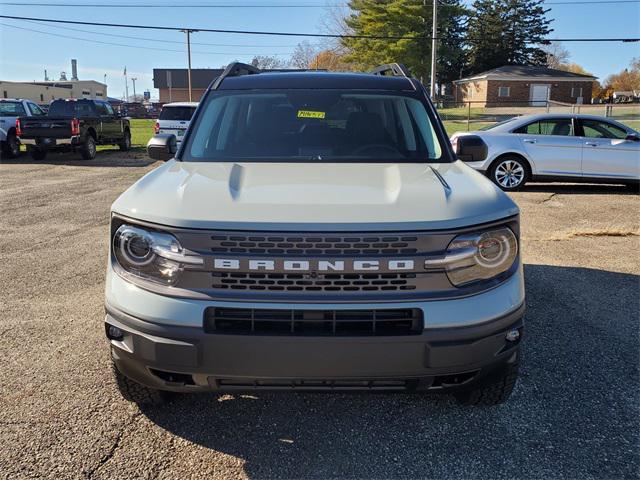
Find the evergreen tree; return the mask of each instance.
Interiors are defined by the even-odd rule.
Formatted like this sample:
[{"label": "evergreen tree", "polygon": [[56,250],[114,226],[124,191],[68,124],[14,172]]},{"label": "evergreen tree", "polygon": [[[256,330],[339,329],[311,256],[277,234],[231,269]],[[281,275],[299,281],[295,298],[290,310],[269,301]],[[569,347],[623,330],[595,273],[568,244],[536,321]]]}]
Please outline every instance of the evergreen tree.
[{"label": "evergreen tree", "polygon": [[[349,5],[352,12],[345,22],[354,35],[418,37],[424,38],[394,39],[379,39],[347,38],[342,39],[342,45],[348,50],[345,60],[356,65],[361,69],[366,70],[381,64],[397,62],[405,64],[416,77],[429,80],[430,71],[432,12],[432,3],[420,0],[350,0]],[[464,23],[466,11],[459,0],[442,0],[438,13],[438,37],[444,39],[439,42],[438,67],[438,81],[442,83],[458,78],[465,59],[463,46]]]},{"label": "evergreen tree", "polygon": [[543,0],[475,0],[469,21],[467,36],[469,67],[472,72],[477,73],[510,64],[517,64],[544,65],[546,61],[546,53],[540,47],[544,38],[553,30],[549,26],[552,21],[546,18],[546,14],[549,10],[542,7]]}]

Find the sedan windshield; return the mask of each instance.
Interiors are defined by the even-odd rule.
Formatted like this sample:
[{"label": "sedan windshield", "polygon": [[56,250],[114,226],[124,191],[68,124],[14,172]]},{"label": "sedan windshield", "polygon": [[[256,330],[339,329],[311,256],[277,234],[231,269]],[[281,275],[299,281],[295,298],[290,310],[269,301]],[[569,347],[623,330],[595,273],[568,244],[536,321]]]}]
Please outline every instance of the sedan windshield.
[{"label": "sedan windshield", "polygon": [[222,91],[210,96],[199,114],[181,158],[188,161],[370,161],[419,162],[439,159],[443,152],[424,104],[419,99],[399,94],[378,93],[354,91],[320,90],[256,91]]}]

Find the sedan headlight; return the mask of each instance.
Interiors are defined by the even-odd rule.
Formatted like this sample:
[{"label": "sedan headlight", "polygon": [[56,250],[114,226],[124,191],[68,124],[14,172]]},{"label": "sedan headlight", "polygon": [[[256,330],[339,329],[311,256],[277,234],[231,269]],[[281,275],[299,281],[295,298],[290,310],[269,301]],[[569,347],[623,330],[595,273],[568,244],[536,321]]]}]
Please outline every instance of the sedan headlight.
[{"label": "sedan headlight", "polygon": [[136,276],[158,283],[166,285],[173,285],[186,265],[203,265],[203,258],[197,255],[186,255],[181,245],[173,235],[144,229],[140,227],[124,224],[119,227],[115,233],[113,240],[113,253],[119,265],[127,272]]},{"label": "sedan headlight", "polygon": [[499,229],[486,231],[481,233],[464,234],[457,237],[450,243],[444,256],[439,258],[427,259],[424,266],[428,269],[440,269],[444,268],[451,283],[457,287],[474,281],[490,279],[510,269],[517,257],[518,251],[518,242],[513,232],[507,226]]}]

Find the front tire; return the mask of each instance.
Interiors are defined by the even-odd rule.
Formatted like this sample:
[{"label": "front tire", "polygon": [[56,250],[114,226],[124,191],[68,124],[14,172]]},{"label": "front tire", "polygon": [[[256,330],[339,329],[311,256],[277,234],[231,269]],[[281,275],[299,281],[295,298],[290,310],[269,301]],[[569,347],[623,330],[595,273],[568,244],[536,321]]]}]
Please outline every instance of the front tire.
[{"label": "front tire", "polygon": [[493,406],[506,402],[510,396],[517,382],[519,367],[519,357],[512,363],[507,363],[502,371],[497,376],[493,377],[489,383],[485,383],[480,386],[454,394],[459,403],[466,406]]},{"label": "front tire", "polygon": [[95,158],[97,152],[96,143],[92,135],[88,135],[81,147],[80,150],[81,155],[84,160],[91,160]]},{"label": "front tire", "polygon": [[112,371],[116,385],[120,393],[125,400],[135,403],[140,406],[160,406],[167,402],[170,393],[151,388],[138,383],[128,378],[120,372],[114,362],[112,362]]},{"label": "front tire", "polygon": [[129,130],[124,131],[124,137],[123,141],[119,144],[119,147],[121,151],[126,151],[130,150],[131,146],[131,135]]},{"label": "front tire", "polygon": [[19,156],[20,152],[20,143],[14,131],[8,134],[5,142],[2,142],[2,151],[3,155],[7,158],[15,158]]},{"label": "front tire", "polygon": [[516,191],[522,188],[530,178],[530,170],[526,161],[519,157],[515,156],[505,156],[496,160],[489,170],[489,178],[500,188],[505,191]]}]

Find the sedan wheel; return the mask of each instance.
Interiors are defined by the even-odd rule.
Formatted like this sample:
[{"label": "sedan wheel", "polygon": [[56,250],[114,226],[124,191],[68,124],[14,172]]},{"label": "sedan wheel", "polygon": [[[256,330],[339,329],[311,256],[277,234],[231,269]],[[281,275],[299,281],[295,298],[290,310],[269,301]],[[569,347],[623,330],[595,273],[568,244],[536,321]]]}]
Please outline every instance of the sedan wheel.
[{"label": "sedan wheel", "polygon": [[496,164],[492,171],[491,178],[498,186],[504,190],[515,190],[523,186],[527,179],[527,168],[520,159],[512,158],[506,158]]}]

